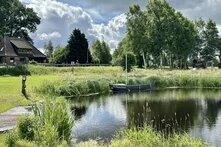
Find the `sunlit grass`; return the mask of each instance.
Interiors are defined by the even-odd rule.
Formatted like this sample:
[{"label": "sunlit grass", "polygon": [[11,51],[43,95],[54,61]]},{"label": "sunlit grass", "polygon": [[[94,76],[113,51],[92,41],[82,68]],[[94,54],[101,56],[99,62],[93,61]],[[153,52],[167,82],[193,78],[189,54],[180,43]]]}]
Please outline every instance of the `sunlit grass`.
[{"label": "sunlit grass", "polygon": [[5,142],[6,138],[6,134],[0,134],[0,147],[6,147]]},{"label": "sunlit grass", "polygon": [[21,90],[21,77],[17,77],[7,76],[0,77],[0,112],[3,112],[13,107],[17,106],[30,104],[34,101],[38,100],[39,97],[34,93],[34,87],[38,87],[42,82],[47,80],[50,81],[58,78],[54,75],[43,75],[41,76],[28,76],[27,79],[27,92],[29,96],[29,100],[28,100],[22,95]]},{"label": "sunlit grass", "polygon": [[119,135],[114,138],[110,143],[99,143],[95,141],[91,141],[85,142],[78,144],[79,147],[102,147],[106,146],[115,147],[141,147],[145,146],[152,147],[169,147],[173,146],[180,147],[186,146],[191,147],[202,147],[207,146],[209,145],[205,143],[198,139],[191,139],[188,135],[184,134],[182,135],[174,134],[173,136],[166,138],[165,138],[160,134],[153,131],[154,130],[147,126],[142,129],[143,130],[132,129],[128,129],[123,131],[119,133]]}]

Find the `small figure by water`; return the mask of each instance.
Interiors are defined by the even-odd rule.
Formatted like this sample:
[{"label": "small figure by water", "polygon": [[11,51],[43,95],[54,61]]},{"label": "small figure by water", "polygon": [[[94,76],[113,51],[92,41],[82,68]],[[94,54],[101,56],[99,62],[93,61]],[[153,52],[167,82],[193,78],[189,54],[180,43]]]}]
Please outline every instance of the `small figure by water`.
[{"label": "small figure by water", "polygon": [[28,98],[26,91],[26,84],[27,76],[26,75],[22,75],[22,94],[26,97],[24,98]]}]

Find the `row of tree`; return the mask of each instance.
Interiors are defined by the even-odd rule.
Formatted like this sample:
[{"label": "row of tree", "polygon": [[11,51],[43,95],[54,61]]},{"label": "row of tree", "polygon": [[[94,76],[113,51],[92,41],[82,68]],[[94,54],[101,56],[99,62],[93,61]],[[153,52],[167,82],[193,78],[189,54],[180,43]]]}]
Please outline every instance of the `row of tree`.
[{"label": "row of tree", "polygon": [[161,67],[165,65],[172,67],[184,68],[188,68],[188,61],[191,61],[195,58],[200,56],[207,61],[214,59],[216,53],[218,52],[221,60],[221,40],[218,34],[218,30],[215,22],[210,19],[206,23],[201,19],[196,21],[192,21],[183,16],[180,12],[175,11],[165,0],[149,0],[147,6],[145,10],[141,10],[138,5],[134,5],[129,8],[129,12],[127,14],[127,32],[126,36],[115,51],[113,55],[113,61],[115,64],[119,64],[119,61],[123,60],[124,56],[129,53],[133,53],[136,60],[136,64],[139,67],[148,67],[152,66]]},{"label": "row of tree", "polygon": [[90,50],[89,50],[88,46],[88,42],[84,34],[79,29],[75,29],[71,35],[68,41],[67,46],[63,47],[58,46],[54,49],[52,42],[50,41],[44,46],[45,50],[45,54],[50,58],[50,62],[59,63],[74,63],[85,64],[89,63],[106,64],[110,64],[112,57],[110,53],[110,49],[108,45],[108,44],[103,41],[96,40],[93,44]]}]

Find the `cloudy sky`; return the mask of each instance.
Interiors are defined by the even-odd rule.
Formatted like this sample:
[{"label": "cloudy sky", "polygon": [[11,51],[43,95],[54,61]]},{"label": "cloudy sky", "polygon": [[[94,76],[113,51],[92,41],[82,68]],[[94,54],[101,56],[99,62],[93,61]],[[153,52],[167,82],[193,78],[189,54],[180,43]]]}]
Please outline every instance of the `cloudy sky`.
[{"label": "cloudy sky", "polygon": [[[36,13],[41,17],[41,23],[38,27],[37,32],[31,35],[35,43],[35,47],[42,48],[44,44],[50,40],[52,41],[54,45],[65,45],[71,33],[75,28],[79,28],[86,36],[90,44],[97,39],[107,41],[111,48],[112,49],[116,48],[119,42],[124,37],[126,29],[125,25],[126,21],[125,13],[128,11],[128,7],[132,4],[138,4],[144,9],[146,5],[148,0],[19,0],[28,7],[33,8]],[[180,11],[187,17],[191,19],[195,19],[201,17],[204,19],[210,18],[216,21],[216,22],[221,33],[221,14],[220,10],[221,6],[221,0],[168,0],[169,3],[179,11]]]}]

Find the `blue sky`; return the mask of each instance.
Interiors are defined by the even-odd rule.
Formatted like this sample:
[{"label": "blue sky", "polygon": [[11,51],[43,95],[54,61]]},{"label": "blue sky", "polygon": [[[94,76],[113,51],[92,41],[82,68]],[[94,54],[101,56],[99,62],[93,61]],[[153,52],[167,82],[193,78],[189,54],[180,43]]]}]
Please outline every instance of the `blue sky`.
[{"label": "blue sky", "polygon": [[[38,27],[37,31],[31,35],[37,48],[42,48],[50,39],[54,45],[65,45],[71,33],[75,28],[79,28],[86,36],[90,45],[97,39],[103,40],[107,42],[110,46],[113,51],[116,48],[125,35],[126,29],[126,18],[125,14],[128,10],[128,7],[133,4],[139,4],[143,9],[147,4],[147,0],[19,0],[23,3],[26,3],[26,6],[33,8],[36,13],[41,17],[41,23]],[[211,18],[216,21],[218,28],[221,33],[221,14],[220,10],[221,6],[221,0],[167,0],[176,10],[181,12],[187,17],[191,19],[196,19],[200,17],[206,20],[209,18]]]}]

